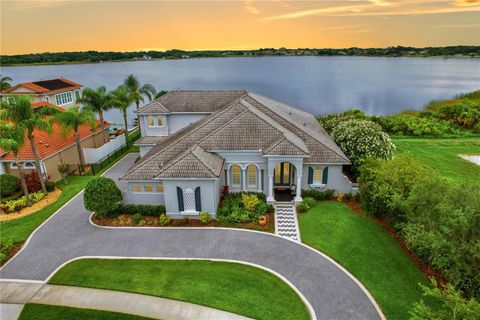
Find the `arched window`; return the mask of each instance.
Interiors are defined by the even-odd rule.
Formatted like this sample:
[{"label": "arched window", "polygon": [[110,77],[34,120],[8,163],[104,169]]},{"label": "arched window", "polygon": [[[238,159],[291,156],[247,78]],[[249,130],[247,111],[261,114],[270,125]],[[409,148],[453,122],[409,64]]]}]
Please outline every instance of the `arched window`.
[{"label": "arched window", "polygon": [[257,168],[254,164],[250,164],[247,168],[248,179],[248,188],[251,189],[256,189],[257,187]]},{"label": "arched window", "polygon": [[241,187],[241,169],[239,165],[233,165],[231,168],[231,178],[232,176],[231,182],[233,187]]}]

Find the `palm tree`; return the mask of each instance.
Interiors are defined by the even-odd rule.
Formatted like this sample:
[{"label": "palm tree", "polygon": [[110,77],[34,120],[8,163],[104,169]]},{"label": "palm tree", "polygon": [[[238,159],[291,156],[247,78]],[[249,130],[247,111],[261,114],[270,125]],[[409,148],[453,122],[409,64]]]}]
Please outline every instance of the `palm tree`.
[{"label": "palm tree", "polygon": [[8,89],[12,86],[11,85],[9,82],[13,81],[12,80],[10,77],[6,76],[4,77],[0,77],[0,92]]},{"label": "palm tree", "polygon": [[104,131],[104,119],[103,115],[105,111],[109,110],[112,106],[112,98],[111,94],[107,93],[105,86],[101,86],[96,89],[88,88],[88,87],[83,90],[82,97],[77,102],[84,104],[86,108],[93,112],[98,114],[101,122],[101,126],[103,141],[103,143],[106,143],[106,139]]},{"label": "palm tree", "polygon": [[137,77],[130,73],[124,81],[124,86],[127,90],[127,91],[131,93],[136,104],[137,111],[139,108],[139,104],[141,100],[143,103],[145,96],[151,101],[156,92],[155,88],[150,84],[145,84],[142,86],[138,80]]},{"label": "palm tree", "polygon": [[31,206],[31,201],[29,197],[29,194],[23,170],[23,163],[19,159],[19,154],[20,150],[24,144],[25,137],[24,130],[11,124],[7,124],[4,122],[0,122],[0,147],[6,152],[12,152],[15,158],[15,162],[17,166],[24,195],[26,196],[26,200],[27,206]]},{"label": "palm tree", "polygon": [[58,108],[46,106],[34,109],[32,106],[32,101],[31,96],[25,95],[12,95],[2,101],[0,111],[0,119],[1,119],[13,124],[25,133],[31,145],[35,165],[39,178],[43,193],[47,193],[45,185],[45,178],[42,174],[38,152],[35,143],[34,130],[40,130],[51,134],[51,125],[47,118],[48,117],[58,112]]},{"label": "palm tree", "polygon": [[57,123],[61,126],[62,130],[62,136],[65,137],[73,130],[74,137],[77,149],[79,159],[80,163],[80,171],[84,171],[85,167],[85,160],[83,152],[81,147],[80,136],[78,130],[80,126],[86,124],[90,126],[92,130],[95,130],[96,124],[95,118],[93,113],[90,109],[86,108],[81,109],[77,106],[56,114],[51,118],[51,122]]},{"label": "palm tree", "polygon": [[134,99],[131,93],[127,91],[127,90],[124,86],[119,86],[118,88],[113,91],[112,92],[113,100],[112,102],[114,107],[120,110],[122,113],[124,121],[125,131],[125,138],[129,137],[128,136],[128,130],[127,113],[128,107],[133,103]]},{"label": "palm tree", "polygon": [[160,91],[159,91],[155,94],[154,99],[157,99],[162,96],[168,93],[168,91],[164,90]]}]

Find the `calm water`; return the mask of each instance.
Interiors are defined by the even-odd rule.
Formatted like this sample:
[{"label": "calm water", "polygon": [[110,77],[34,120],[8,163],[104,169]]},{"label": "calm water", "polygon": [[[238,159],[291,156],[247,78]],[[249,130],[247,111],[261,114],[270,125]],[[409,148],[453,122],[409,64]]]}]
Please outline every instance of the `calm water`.
[{"label": "calm water", "polygon": [[[448,98],[460,93],[480,89],[480,59],[402,58],[347,57],[255,57],[250,58],[225,58],[149,61],[94,64],[14,67],[2,67],[2,76],[10,76],[14,83],[59,77],[63,76],[90,87],[104,85],[110,90],[121,84],[128,74],[133,73],[143,82],[152,83],[158,90],[185,89],[248,89],[315,114],[343,111],[348,108],[359,108],[370,114],[391,114],[407,108],[420,108],[430,100]],[[109,111],[106,117],[108,121],[122,122],[120,114],[116,111]]]}]

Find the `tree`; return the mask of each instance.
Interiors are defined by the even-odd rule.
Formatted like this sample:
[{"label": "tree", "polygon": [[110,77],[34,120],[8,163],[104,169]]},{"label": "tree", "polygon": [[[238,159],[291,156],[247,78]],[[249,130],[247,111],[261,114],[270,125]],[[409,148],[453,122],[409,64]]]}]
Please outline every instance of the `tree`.
[{"label": "tree", "polygon": [[81,147],[80,136],[78,131],[80,126],[85,125],[89,125],[93,131],[94,129],[95,131],[96,123],[93,112],[89,109],[85,108],[81,109],[77,106],[77,107],[72,108],[56,114],[51,118],[51,121],[60,125],[62,129],[62,136],[66,137],[72,129],[77,149],[79,159],[80,163],[80,170],[84,172],[85,166],[85,161],[83,152]]},{"label": "tree", "polygon": [[139,104],[141,100],[143,103],[145,96],[151,101],[156,92],[155,88],[150,84],[147,83],[142,86],[138,80],[137,77],[130,73],[124,81],[124,86],[127,90],[127,91],[131,93],[136,104],[137,111],[139,108]]},{"label": "tree", "polygon": [[30,200],[23,169],[23,163],[19,159],[19,154],[20,150],[23,146],[25,137],[24,130],[11,124],[7,124],[2,122],[0,124],[0,147],[6,152],[12,152],[15,158],[15,162],[17,166],[20,178],[22,188],[23,192],[26,197],[27,206],[31,206],[31,200]]},{"label": "tree", "polygon": [[45,106],[33,109],[31,97],[27,95],[13,95],[2,101],[1,106],[0,119],[10,122],[25,133],[31,145],[35,166],[40,180],[42,191],[46,194],[45,178],[42,174],[38,152],[36,147],[34,134],[35,130],[40,130],[51,134],[51,125],[48,119],[48,117],[58,112],[58,108],[54,107]]},{"label": "tree", "polygon": [[13,81],[12,80],[10,77],[6,76],[4,77],[0,77],[0,92],[8,89],[12,86],[11,85],[9,82]]},{"label": "tree", "polygon": [[395,147],[390,138],[382,129],[379,125],[371,121],[365,120],[357,120],[355,119],[342,122],[335,126],[331,133],[333,138],[356,168],[358,168],[364,163],[367,158],[371,157],[383,159],[391,159],[393,155],[393,151]]},{"label": "tree", "polygon": [[112,95],[107,92],[105,86],[101,86],[96,89],[93,89],[88,87],[83,90],[82,95],[78,102],[84,104],[86,108],[93,112],[98,114],[101,122],[101,129],[102,133],[103,143],[107,143],[104,130],[104,112],[108,110],[112,107]]},{"label": "tree", "polygon": [[104,177],[98,177],[89,182],[85,188],[84,197],[84,205],[87,210],[93,211],[99,215],[103,216],[115,210],[119,205],[119,203],[122,199],[122,194],[120,190],[112,179]]},{"label": "tree", "polygon": [[119,86],[118,88],[113,91],[112,90],[113,102],[113,106],[121,111],[123,116],[125,129],[125,137],[128,137],[128,129],[127,114],[127,110],[134,100],[134,99],[131,93],[127,91],[127,90],[124,86]]},{"label": "tree", "polygon": [[164,90],[157,92],[154,97],[154,99],[157,99],[164,95],[168,93],[168,91]]}]

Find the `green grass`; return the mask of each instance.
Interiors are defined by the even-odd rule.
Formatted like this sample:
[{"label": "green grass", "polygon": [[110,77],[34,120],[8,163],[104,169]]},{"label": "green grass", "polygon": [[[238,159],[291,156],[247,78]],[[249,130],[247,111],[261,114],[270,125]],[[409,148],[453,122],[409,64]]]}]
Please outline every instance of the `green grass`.
[{"label": "green grass", "polygon": [[349,209],[345,204],[334,201],[324,201],[306,213],[299,215],[299,220],[301,235],[303,242],[323,252],[341,264],[363,283],[378,303],[388,319],[392,320],[396,319],[401,320],[408,319],[408,313],[412,304],[422,298],[422,291],[418,284],[428,285],[428,281],[392,237],[375,222],[365,217],[360,216]]},{"label": "green grass", "polygon": [[119,260],[97,259],[82,259],[70,263],[58,271],[49,282],[53,284],[99,288],[138,293],[178,300],[211,307],[258,319],[274,320],[303,319],[309,319],[309,313],[301,299],[290,286],[274,275],[264,270],[245,265],[234,263],[207,261],[159,260],[143,260],[125,259]]},{"label": "green grass", "polygon": [[397,147],[397,153],[402,152],[410,152],[415,158],[419,160],[425,165],[433,169],[453,183],[458,184],[468,181],[480,181],[480,167],[458,156],[458,154],[480,154],[480,136],[474,137],[465,137],[450,139],[430,139],[408,138],[393,138],[393,141]]},{"label": "green grass", "polygon": [[57,319],[80,320],[88,319],[91,320],[146,320],[151,318],[142,317],[120,313],[119,313],[88,309],[83,309],[68,307],[37,304],[26,304],[18,320],[46,320]]}]

